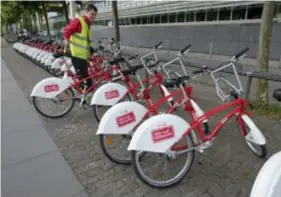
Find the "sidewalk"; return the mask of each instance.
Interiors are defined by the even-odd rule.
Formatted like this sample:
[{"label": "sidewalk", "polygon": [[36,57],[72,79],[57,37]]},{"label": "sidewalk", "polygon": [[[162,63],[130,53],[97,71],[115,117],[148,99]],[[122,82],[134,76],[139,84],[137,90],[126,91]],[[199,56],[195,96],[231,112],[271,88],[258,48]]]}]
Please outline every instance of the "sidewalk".
[{"label": "sidewalk", "polygon": [[1,165],[2,181],[2,196],[5,197],[87,197],[87,195],[59,150],[47,132],[38,116],[34,112],[18,85],[7,68],[5,62],[1,60],[1,77],[2,95],[1,100],[2,122],[1,127],[2,141],[2,161]]}]

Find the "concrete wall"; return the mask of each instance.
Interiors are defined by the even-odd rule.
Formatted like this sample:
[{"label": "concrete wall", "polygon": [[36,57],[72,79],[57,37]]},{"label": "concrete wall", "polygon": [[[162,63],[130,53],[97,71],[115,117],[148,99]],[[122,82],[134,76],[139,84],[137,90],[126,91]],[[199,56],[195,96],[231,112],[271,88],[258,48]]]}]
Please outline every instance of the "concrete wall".
[{"label": "concrete wall", "polygon": [[[206,24],[202,25],[160,26],[129,26],[120,28],[121,38],[122,45],[136,46],[138,43],[140,47],[151,47],[160,41],[163,41],[163,48],[167,48],[170,41],[170,49],[175,50],[179,50],[188,44],[192,44],[191,50],[192,52],[203,53],[209,53],[210,49],[210,44],[212,41],[212,48],[213,54],[224,55],[231,55],[245,47],[249,47],[248,57],[257,58],[259,34],[260,23],[255,23],[251,24]],[[274,23],[272,35],[272,40],[270,50],[270,60],[279,60],[281,53],[281,23]],[[98,39],[102,37],[108,37],[110,38],[114,37],[114,29],[110,27],[105,29],[94,30],[94,39]]]}]

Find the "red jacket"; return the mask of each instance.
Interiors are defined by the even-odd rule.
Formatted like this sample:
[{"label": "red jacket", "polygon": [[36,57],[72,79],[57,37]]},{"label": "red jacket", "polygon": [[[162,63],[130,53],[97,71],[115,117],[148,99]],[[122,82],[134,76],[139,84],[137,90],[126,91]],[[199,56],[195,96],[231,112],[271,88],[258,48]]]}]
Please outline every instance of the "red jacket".
[{"label": "red jacket", "polygon": [[[73,35],[75,33],[81,33],[81,29],[82,29],[79,18],[74,18],[64,29],[63,36],[64,34],[64,39],[69,40],[71,35]],[[89,17],[83,16],[86,22],[89,26],[90,27],[91,25],[91,21],[87,18]]]}]

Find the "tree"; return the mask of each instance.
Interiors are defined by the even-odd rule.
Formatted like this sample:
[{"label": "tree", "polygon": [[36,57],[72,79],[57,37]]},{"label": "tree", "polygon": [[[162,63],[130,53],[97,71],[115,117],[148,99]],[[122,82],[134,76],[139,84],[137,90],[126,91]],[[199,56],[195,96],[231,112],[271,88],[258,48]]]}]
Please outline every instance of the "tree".
[{"label": "tree", "polygon": [[69,22],[68,10],[68,6],[66,2],[67,1],[64,1],[62,2],[65,16],[66,22],[67,25]]},{"label": "tree", "polygon": [[120,40],[120,34],[119,25],[118,20],[119,22],[118,12],[117,1],[112,1],[112,6],[113,18],[114,22],[115,34],[115,38],[116,42],[119,42]]},{"label": "tree", "polygon": [[50,37],[50,33],[49,24],[48,17],[45,5],[45,3],[46,2],[42,1],[41,2],[42,7],[45,20],[46,24],[47,32]]},{"label": "tree", "polygon": [[[273,24],[273,20],[275,7],[275,2],[273,1],[268,1],[266,2],[265,2],[263,7],[261,23],[260,28],[259,41],[258,62],[258,66],[260,71],[264,72],[268,72],[269,47],[270,47],[271,36]],[[257,96],[258,104],[260,108],[267,108],[268,106],[268,81],[266,80],[259,80],[258,83],[258,92]]]},{"label": "tree", "polygon": [[21,7],[20,7],[18,2],[14,1],[1,1],[1,26],[6,26],[7,31],[9,25],[11,29],[11,25],[16,23],[21,19],[18,16],[18,10],[19,12],[21,11]]}]

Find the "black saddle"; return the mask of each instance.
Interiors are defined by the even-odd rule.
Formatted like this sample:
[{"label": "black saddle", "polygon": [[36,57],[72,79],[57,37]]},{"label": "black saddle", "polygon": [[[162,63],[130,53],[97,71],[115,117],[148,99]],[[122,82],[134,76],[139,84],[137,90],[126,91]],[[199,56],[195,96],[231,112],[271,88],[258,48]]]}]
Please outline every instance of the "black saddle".
[{"label": "black saddle", "polygon": [[122,73],[125,75],[134,75],[135,74],[137,70],[139,70],[143,68],[143,65],[138,65],[133,67],[132,67],[124,69],[123,71],[122,69]]},{"label": "black saddle", "polygon": [[183,77],[169,79],[165,79],[163,83],[164,86],[168,88],[179,87],[179,85],[185,81],[189,80],[191,78],[188,76],[181,76]]},{"label": "black saddle", "polygon": [[116,58],[107,62],[112,65],[117,64],[120,62],[125,61],[125,59],[123,58]]}]

